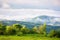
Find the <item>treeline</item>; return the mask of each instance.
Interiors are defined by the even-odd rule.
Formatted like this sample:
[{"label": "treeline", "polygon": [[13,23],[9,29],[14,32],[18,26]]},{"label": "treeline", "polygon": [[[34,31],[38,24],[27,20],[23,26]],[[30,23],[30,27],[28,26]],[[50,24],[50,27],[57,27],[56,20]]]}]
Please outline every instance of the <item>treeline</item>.
[{"label": "treeline", "polygon": [[46,23],[43,23],[45,24],[38,26],[40,27],[35,26],[31,29],[27,28],[25,25],[15,24],[8,26],[9,25],[5,25],[1,23],[0,24],[0,35],[15,35],[19,36],[27,34],[38,34],[43,35],[49,37],[60,37],[60,29],[54,30],[52,30],[48,33],[47,34],[46,27]]}]

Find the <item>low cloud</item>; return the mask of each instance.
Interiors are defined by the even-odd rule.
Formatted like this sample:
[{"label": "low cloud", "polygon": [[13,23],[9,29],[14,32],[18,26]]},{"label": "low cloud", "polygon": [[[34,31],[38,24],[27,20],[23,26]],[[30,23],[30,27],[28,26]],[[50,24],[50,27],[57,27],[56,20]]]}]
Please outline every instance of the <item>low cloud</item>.
[{"label": "low cloud", "polygon": [[[51,10],[41,9],[0,9],[0,18],[5,18],[9,19],[8,18],[12,20],[14,19],[17,20],[29,18],[32,18],[38,16],[45,15],[49,16],[60,17],[60,12],[58,11]],[[4,16],[5,17],[3,17],[3,16]]]}]

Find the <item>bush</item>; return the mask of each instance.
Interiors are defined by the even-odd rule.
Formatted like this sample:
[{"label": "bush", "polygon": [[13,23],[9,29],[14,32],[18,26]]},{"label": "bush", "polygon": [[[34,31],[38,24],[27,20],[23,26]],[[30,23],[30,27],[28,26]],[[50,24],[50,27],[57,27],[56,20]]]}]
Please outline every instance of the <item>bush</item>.
[{"label": "bush", "polygon": [[56,30],[51,30],[49,34],[48,33],[48,37],[59,37],[60,39],[60,29]]},{"label": "bush", "polygon": [[6,26],[7,25],[0,24],[0,35],[4,35],[5,34]]},{"label": "bush", "polygon": [[56,30],[56,37],[59,37],[60,39],[60,29]]},{"label": "bush", "polygon": [[16,34],[16,30],[14,29],[12,29],[14,28],[10,26],[6,26],[6,34],[8,35],[12,35]]},{"label": "bush", "polygon": [[22,27],[20,24],[13,24],[13,26],[12,26],[16,31],[20,31]]},{"label": "bush", "polygon": [[20,36],[24,35],[23,34],[22,32],[19,32],[15,35]]},{"label": "bush", "polygon": [[51,30],[48,34],[47,36],[50,37],[55,37],[56,35],[56,34],[55,30]]},{"label": "bush", "polygon": [[28,34],[29,33],[29,29],[25,26],[24,25],[21,29],[21,32],[24,34]]},{"label": "bush", "polygon": [[36,34],[38,33],[38,29],[37,26],[34,26],[32,30],[31,29],[31,33]]},{"label": "bush", "polygon": [[39,32],[37,33],[41,34],[46,35],[46,23],[44,23],[44,24],[39,26],[38,29]]}]

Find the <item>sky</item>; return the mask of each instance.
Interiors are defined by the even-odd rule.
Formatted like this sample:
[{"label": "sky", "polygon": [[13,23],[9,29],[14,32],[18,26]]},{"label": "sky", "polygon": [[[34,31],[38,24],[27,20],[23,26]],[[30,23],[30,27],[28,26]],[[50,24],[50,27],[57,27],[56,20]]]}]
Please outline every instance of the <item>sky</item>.
[{"label": "sky", "polygon": [[46,15],[51,16],[60,17],[60,0],[0,0],[0,19],[4,19],[13,20],[19,20],[28,18],[32,18],[37,16]]}]

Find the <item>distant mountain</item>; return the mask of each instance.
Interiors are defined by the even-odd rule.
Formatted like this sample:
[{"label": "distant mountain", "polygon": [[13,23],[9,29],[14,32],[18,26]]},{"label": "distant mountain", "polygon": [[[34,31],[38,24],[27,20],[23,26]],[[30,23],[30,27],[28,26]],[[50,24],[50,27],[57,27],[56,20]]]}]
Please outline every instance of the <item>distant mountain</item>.
[{"label": "distant mountain", "polygon": [[[40,24],[44,24],[45,21],[47,25],[58,26],[60,26],[60,17],[56,17],[43,15],[42,16],[38,16],[33,18],[24,19],[16,23],[18,23],[22,22],[26,23],[24,22],[29,23],[33,24],[31,25]],[[0,19],[0,21],[5,21],[3,22],[9,23],[10,21],[12,25],[14,23],[15,23],[14,21],[17,21],[15,20],[11,20],[5,19]],[[12,23],[11,21],[12,21],[13,21]]]},{"label": "distant mountain", "polygon": [[47,29],[48,31],[48,32],[53,29],[55,30],[59,28],[60,28],[60,19],[59,21],[60,17],[56,17],[48,16],[42,15],[44,16],[38,16],[34,18],[26,19],[19,21],[13,20],[1,19],[0,20],[4,25],[12,25],[17,23],[22,25],[26,25],[26,27],[31,28],[35,27],[33,26],[37,26],[37,27],[42,24],[44,24],[45,21],[47,25],[46,31]]},{"label": "distant mountain", "polygon": [[43,16],[39,16],[31,19],[27,19],[23,20],[26,22],[30,22],[34,23],[43,24],[45,22],[48,24],[46,25],[51,25],[60,26],[60,17],[46,16],[44,14]]}]

